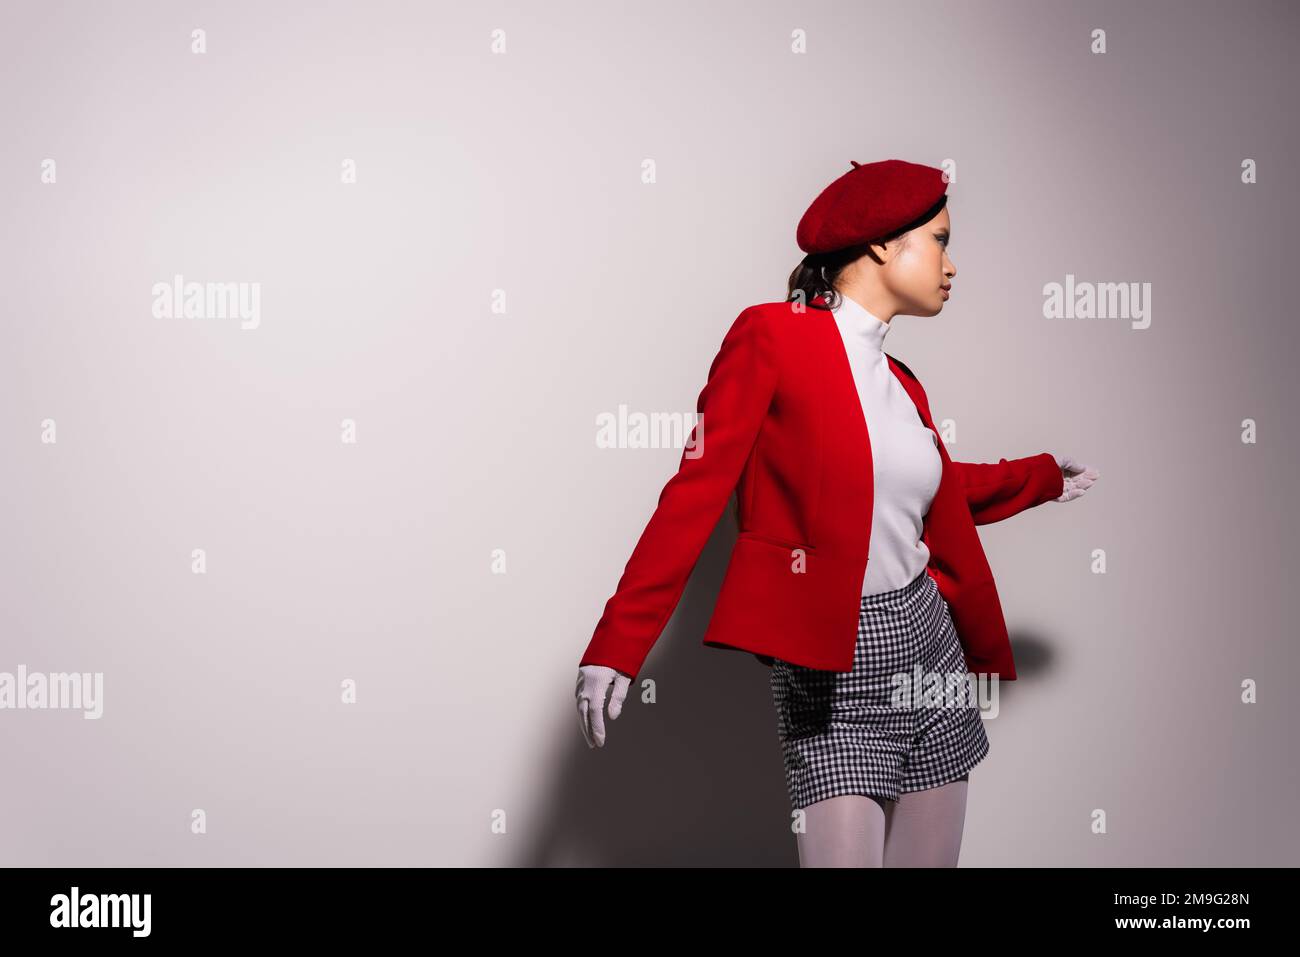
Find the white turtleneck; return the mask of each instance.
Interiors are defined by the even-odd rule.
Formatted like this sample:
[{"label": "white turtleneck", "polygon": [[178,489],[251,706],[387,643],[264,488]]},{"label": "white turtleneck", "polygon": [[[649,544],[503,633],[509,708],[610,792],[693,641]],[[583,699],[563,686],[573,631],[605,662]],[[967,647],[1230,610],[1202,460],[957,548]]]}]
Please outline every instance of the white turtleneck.
[{"label": "white turtleneck", "polygon": [[843,340],[868,429],[873,462],[874,498],[868,560],[862,590],[863,597],[899,588],[911,582],[926,568],[930,550],[921,540],[923,521],[940,483],[942,465],[935,433],[924,425],[913,402],[889,366],[882,347],[891,323],[881,320],[856,301],[841,292],[841,305],[832,312]]}]

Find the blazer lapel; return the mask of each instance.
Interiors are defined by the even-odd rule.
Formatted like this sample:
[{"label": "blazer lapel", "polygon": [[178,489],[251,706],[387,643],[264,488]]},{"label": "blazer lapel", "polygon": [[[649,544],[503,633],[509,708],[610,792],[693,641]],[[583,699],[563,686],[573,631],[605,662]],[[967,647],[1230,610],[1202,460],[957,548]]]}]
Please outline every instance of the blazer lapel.
[{"label": "blazer lapel", "polygon": [[886,353],[891,370],[899,381],[913,402],[923,423],[939,437],[938,446],[944,458],[947,458],[946,448],[933,423],[926,399],[919,387],[911,377],[902,371],[894,358]]}]

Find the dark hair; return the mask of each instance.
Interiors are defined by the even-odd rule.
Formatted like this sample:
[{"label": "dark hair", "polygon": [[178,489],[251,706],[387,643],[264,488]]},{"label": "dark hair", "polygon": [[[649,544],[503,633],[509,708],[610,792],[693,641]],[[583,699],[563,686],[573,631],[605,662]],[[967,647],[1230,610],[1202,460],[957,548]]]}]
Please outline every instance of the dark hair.
[{"label": "dark hair", "polygon": [[840,295],[835,285],[841,272],[849,265],[864,255],[869,255],[878,263],[883,262],[871,247],[875,245],[883,245],[928,222],[944,208],[948,198],[946,192],[938,202],[919,218],[875,240],[828,253],[808,254],[796,267],[789,277],[787,301],[795,301],[799,293],[803,294],[804,306],[811,306],[814,297],[821,296],[828,302],[826,306],[812,306],[817,308],[835,309],[840,305]]}]

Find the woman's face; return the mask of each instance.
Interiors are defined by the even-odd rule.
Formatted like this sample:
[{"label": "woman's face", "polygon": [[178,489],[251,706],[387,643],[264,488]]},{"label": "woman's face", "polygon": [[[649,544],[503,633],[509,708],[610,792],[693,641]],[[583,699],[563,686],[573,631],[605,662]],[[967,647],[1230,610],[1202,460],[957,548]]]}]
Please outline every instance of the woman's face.
[{"label": "woman's face", "polygon": [[950,233],[949,213],[946,206],[925,225],[913,229],[890,243],[887,248],[890,252],[880,270],[880,281],[897,302],[899,315],[932,316],[940,312],[948,297],[948,289],[956,271],[947,251]]}]

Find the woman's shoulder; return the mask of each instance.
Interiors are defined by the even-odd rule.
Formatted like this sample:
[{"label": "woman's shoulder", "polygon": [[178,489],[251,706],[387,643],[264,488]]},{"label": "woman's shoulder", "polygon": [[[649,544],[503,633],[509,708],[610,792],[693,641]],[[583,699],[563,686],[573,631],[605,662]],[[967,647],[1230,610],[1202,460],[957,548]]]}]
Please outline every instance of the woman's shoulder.
[{"label": "woman's shoulder", "polygon": [[810,314],[831,316],[829,310],[815,306],[791,301],[774,301],[753,304],[744,309],[741,314],[749,320],[776,329],[785,329],[807,318]]}]

